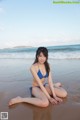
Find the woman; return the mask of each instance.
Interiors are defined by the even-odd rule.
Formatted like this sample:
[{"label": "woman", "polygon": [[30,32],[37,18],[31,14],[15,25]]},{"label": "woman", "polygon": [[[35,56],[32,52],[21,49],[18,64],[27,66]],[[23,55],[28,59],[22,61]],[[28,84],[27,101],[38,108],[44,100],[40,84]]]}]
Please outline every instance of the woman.
[{"label": "woman", "polygon": [[[23,98],[19,96],[10,100],[9,105],[15,104],[18,103],[24,102],[32,104],[36,106],[43,107],[47,107],[49,104],[50,101],[52,104],[56,104],[62,102],[63,100],[61,99],[67,96],[67,92],[62,88],[60,83],[53,84],[52,78],[51,75],[51,70],[50,66],[48,62],[48,52],[47,48],[43,47],[39,47],[36,52],[36,57],[34,62],[30,69],[33,76],[33,80],[32,87],[30,87],[30,91],[32,96],[33,96],[32,98],[28,97],[29,98]],[[47,78],[48,83],[45,83],[45,79]]]}]

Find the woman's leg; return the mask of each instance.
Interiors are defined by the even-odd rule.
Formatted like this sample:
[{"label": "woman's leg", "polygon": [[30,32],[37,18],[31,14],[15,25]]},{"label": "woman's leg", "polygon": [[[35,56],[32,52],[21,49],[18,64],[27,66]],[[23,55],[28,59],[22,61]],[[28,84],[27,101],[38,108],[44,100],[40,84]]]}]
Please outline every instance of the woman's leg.
[{"label": "woman's leg", "polygon": [[[63,98],[67,96],[67,94],[66,90],[61,87],[59,87],[55,85],[54,88],[54,89],[56,96],[61,97]],[[51,96],[52,94],[51,90],[49,86],[50,85],[46,85],[45,87],[47,91]],[[58,85],[58,84],[57,83],[57,85]]]},{"label": "woman's leg", "polygon": [[60,87],[54,87],[55,92],[56,96],[64,98],[67,97],[67,92],[64,88]]},{"label": "woman's leg", "polygon": [[18,103],[24,102],[32,104],[36,106],[43,107],[47,107],[49,104],[49,102],[46,96],[41,90],[40,88],[34,87],[33,86],[32,93],[35,97],[33,98],[25,98],[19,97],[19,96],[10,100],[9,105],[15,104]]},{"label": "woman's leg", "polygon": [[63,85],[59,82],[58,82],[53,85],[56,87],[61,87]]}]

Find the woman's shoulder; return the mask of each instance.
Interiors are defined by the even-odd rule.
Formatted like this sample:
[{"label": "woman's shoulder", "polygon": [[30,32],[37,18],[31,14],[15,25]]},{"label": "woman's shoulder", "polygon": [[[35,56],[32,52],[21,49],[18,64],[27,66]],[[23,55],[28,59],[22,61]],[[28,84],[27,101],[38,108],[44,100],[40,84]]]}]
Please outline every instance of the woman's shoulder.
[{"label": "woman's shoulder", "polygon": [[38,67],[38,65],[39,64],[35,63],[30,66],[34,68]]},{"label": "woman's shoulder", "polygon": [[37,63],[33,64],[32,64],[30,68],[31,71],[33,69],[36,70],[38,69],[38,67]]}]

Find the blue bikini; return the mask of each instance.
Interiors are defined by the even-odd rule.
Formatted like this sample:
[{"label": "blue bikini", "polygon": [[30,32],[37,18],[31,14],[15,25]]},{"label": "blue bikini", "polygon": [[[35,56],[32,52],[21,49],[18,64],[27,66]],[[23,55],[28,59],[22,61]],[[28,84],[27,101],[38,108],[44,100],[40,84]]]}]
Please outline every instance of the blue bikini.
[{"label": "blue bikini", "polygon": [[[37,73],[37,74],[40,79],[45,78],[49,77],[48,76],[48,73],[45,74],[47,75],[42,75],[42,74],[40,70],[40,68]],[[32,97],[36,97],[32,95],[32,87],[30,87],[31,98]],[[46,83],[42,86],[44,86],[48,83]],[[37,86],[35,86],[39,88],[41,87]]]},{"label": "blue bikini", "polygon": [[45,73],[47,74],[43,76],[40,70],[41,69],[39,69],[37,74],[40,79],[48,77],[48,73]]}]

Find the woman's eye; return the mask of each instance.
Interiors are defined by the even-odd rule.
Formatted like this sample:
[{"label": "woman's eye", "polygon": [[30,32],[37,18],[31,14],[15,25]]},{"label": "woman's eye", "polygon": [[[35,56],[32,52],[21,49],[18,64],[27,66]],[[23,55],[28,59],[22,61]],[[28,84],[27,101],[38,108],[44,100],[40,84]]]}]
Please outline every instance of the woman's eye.
[{"label": "woman's eye", "polygon": [[38,56],[41,57],[42,57],[42,55]]}]

